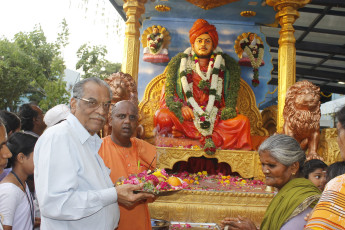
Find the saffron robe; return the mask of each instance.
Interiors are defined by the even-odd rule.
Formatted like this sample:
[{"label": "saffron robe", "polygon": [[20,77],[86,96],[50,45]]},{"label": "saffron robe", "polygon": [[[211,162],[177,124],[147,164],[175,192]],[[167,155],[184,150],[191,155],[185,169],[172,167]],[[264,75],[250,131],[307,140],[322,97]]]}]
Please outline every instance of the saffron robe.
[{"label": "saffron robe", "polygon": [[[120,177],[124,177],[128,178],[131,174],[137,174],[145,170],[148,170],[148,166],[152,171],[156,166],[156,147],[140,139],[135,138],[131,138],[132,146],[128,148],[122,147],[116,144],[112,141],[111,136],[108,136],[103,138],[103,142],[99,151],[99,154],[102,158],[106,166],[111,169],[110,177],[114,184]],[[120,218],[117,230],[132,230],[134,229],[151,230],[151,221],[147,201],[145,202],[140,202],[129,208],[119,204],[120,210]],[[138,163],[140,159],[140,167]],[[151,166],[149,165],[153,162]]]},{"label": "saffron robe", "polygon": [[[216,118],[212,138],[217,148],[226,149],[231,149],[252,150],[252,145],[250,131],[250,124],[249,120],[246,116],[239,114],[234,118],[226,120],[220,120],[220,112],[225,106],[224,93],[220,103],[215,101],[215,106],[220,110]],[[170,111],[165,102],[165,91],[163,87],[160,104],[160,108],[156,113],[154,119],[154,123],[159,135],[170,135],[173,127],[187,138],[194,139],[199,139],[202,144],[205,144],[205,139],[196,128],[193,122],[184,120],[182,124],[172,111]],[[209,95],[203,91],[197,86],[202,79],[196,72],[193,72],[192,79],[193,77],[193,96],[196,102],[201,106],[207,106]],[[207,71],[208,63],[204,66],[200,66],[201,71],[205,72]],[[221,70],[218,77],[222,77],[223,72]]]}]

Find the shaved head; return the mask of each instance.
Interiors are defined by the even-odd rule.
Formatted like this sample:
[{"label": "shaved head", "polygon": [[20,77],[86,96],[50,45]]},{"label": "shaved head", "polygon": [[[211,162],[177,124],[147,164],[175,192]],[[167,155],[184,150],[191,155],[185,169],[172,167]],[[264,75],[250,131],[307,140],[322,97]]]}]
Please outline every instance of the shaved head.
[{"label": "shaved head", "polygon": [[114,104],[112,108],[112,117],[113,117],[119,107],[125,106],[129,106],[131,108],[135,110],[136,114],[138,114],[138,106],[134,105],[134,103],[128,100],[123,100],[121,101],[120,101]]},{"label": "shaved head", "polygon": [[126,100],[127,101],[122,101],[118,102],[113,106],[112,110],[112,114],[110,124],[112,128],[112,132],[111,136],[113,141],[117,144],[124,147],[130,147],[131,143],[130,139],[136,132],[138,125],[138,107],[131,102]]}]

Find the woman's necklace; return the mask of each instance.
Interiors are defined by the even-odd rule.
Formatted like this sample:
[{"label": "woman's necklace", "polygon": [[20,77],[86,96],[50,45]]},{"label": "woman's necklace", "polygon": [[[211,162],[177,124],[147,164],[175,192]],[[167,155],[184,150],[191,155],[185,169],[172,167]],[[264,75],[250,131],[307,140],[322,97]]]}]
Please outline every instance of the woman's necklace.
[{"label": "woman's necklace", "polygon": [[23,189],[23,190],[26,195],[30,208],[30,213],[32,224],[32,229],[34,229],[34,212],[33,199],[31,194],[30,192],[30,197],[29,199],[29,195],[28,195],[23,183],[14,171],[12,170],[11,172],[16,178],[21,185]]}]

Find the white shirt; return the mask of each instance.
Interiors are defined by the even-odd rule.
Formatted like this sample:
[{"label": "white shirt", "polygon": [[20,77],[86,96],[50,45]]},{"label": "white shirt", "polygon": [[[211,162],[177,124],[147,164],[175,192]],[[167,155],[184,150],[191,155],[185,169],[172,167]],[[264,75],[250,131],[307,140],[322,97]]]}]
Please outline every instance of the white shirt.
[{"label": "white shirt", "polygon": [[110,170],[105,166],[103,161],[98,154],[102,141],[96,134],[91,136],[74,115],[70,114],[65,121],[46,130],[37,142],[34,151],[34,161],[35,169],[34,175],[36,192],[41,213],[41,230],[113,230],[117,225],[120,216],[117,200],[117,194],[115,189],[109,176]]},{"label": "white shirt", "polygon": [[[3,217],[2,225],[6,225],[11,226],[13,230],[32,230],[32,224],[31,213],[30,215],[31,210],[29,202],[26,195],[19,187],[12,183],[2,183],[0,186],[0,212]],[[26,184],[26,192],[29,196],[30,192]]]}]

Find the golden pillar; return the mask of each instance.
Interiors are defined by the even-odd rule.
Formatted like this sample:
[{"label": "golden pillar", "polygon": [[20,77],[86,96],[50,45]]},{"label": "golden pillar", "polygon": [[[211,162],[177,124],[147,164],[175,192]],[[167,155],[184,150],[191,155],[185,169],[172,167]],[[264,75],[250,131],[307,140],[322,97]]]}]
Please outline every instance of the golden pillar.
[{"label": "golden pillar", "polygon": [[294,36],[294,31],[293,25],[295,21],[299,16],[297,9],[302,7],[311,1],[309,0],[266,0],[267,4],[273,7],[276,12],[277,10],[276,18],[281,26],[279,42],[278,59],[278,106],[277,129],[278,132],[282,132],[283,126],[284,125],[283,112],[285,102],[286,92],[288,88],[296,82],[296,51],[295,44],[296,40]]},{"label": "golden pillar", "polygon": [[125,33],[124,52],[121,71],[130,74],[137,84],[138,80],[139,56],[140,43],[139,39],[140,35],[139,27],[140,27],[139,19],[141,15],[145,12],[145,8],[144,4],[148,1],[146,0],[124,0],[123,8],[125,12],[127,17]]}]

